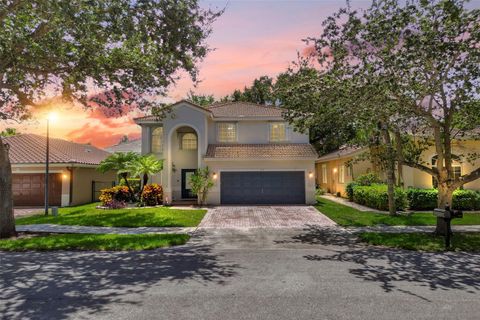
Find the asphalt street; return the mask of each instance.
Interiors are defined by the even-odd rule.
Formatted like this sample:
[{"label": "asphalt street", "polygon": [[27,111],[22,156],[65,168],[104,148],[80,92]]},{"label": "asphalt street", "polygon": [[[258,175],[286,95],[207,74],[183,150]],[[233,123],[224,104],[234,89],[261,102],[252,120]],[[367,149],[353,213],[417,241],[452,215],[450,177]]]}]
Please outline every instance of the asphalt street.
[{"label": "asphalt street", "polygon": [[251,231],[215,230],[197,233],[187,245],[175,248],[136,252],[48,252],[0,253],[0,315],[3,319],[259,319],[480,319],[480,254],[454,253],[437,254],[412,252],[365,246],[357,242],[354,236],[332,229],[309,228],[302,230],[258,230]]}]

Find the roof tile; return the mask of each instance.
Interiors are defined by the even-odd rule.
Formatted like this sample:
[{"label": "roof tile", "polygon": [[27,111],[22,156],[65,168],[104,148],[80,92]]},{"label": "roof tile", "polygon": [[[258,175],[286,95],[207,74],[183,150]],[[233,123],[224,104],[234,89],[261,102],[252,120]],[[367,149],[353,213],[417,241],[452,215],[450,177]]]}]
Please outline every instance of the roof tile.
[{"label": "roof tile", "polygon": [[205,158],[228,159],[277,159],[296,159],[303,158],[307,159],[316,158],[317,154],[314,148],[309,144],[209,144]]}]

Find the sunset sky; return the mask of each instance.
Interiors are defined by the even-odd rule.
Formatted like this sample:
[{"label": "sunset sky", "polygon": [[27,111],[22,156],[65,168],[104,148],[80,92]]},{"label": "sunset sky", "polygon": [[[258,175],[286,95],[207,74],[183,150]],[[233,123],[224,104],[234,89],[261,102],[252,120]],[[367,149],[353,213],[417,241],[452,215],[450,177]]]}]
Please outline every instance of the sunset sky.
[{"label": "sunset sky", "polygon": [[[200,65],[200,83],[196,89],[188,79],[183,79],[170,89],[167,99],[174,101],[184,98],[189,90],[204,94],[214,94],[217,98],[230,93],[235,89],[249,85],[256,78],[263,75],[275,76],[286,69],[290,62],[296,59],[297,53],[306,49],[305,44],[300,40],[306,37],[319,35],[321,31],[321,24],[324,19],[346,3],[342,0],[290,1],[249,1],[220,0],[216,1],[200,1],[204,7],[219,8],[226,8],[225,13],[213,24],[213,32],[208,41],[210,47],[214,49]],[[138,138],[140,134],[139,127],[133,123],[132,118],[141,115],[139,112],[133,112],[121,118],[107,118],[100,112],[75,109],[65,106],[58,114],[58,121],[52,125],[51,135],[82,143],[91,143],[102,148],[114,144],[126,133],[131,138]],[[32,133],[45,134],[45,116],[39,113],[34,120],[20,124],[8,123],[0,126],[16,127],[23,133]],[[372,1],[352,0],[352,6],[366,9]],[[480,7],[480,0],[471,2],[469,6]]]}]

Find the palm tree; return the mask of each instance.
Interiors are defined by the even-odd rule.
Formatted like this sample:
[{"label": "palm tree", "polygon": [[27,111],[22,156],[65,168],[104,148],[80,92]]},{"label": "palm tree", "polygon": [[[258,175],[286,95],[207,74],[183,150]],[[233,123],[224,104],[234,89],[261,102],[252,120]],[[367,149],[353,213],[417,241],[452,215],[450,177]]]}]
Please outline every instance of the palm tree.
[{"label": "palm tree", "polygon": [[116,152],[112,154],[100,162],[99,166],[97,170],[103,173],[108,171],[115,170],[120,178],[124,180],[127,187],[131,196],[131,200],[135,199],[134,193],[129,184],[127,177],[131,172],[130,165],[135,159],[139,158],[138,154],[131,152]]},{"label": "palm tree", "polygon": [[163,170],[163,160],[159,160],[153,155],[143,155],[133,160],[129,163],[128,168],[133,176],[137,176],[142,179],[142,188],[139,194],[142,194],[144,188],[148,181],[149,175],[153,175]]}]

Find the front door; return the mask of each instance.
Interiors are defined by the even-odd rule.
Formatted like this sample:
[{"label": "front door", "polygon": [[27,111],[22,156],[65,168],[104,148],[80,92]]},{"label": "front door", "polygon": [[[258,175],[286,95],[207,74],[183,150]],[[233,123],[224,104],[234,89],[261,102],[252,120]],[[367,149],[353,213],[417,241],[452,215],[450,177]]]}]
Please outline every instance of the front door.
[{"label": "front door", "polygon": [[196,169],[182,169],[181,174],[182,172],[182,179],[181,183],[182,189],[182,199],[191,199],[196,198],[196,196],[192,191],[190,185],[190,177],[195,173]]}]

